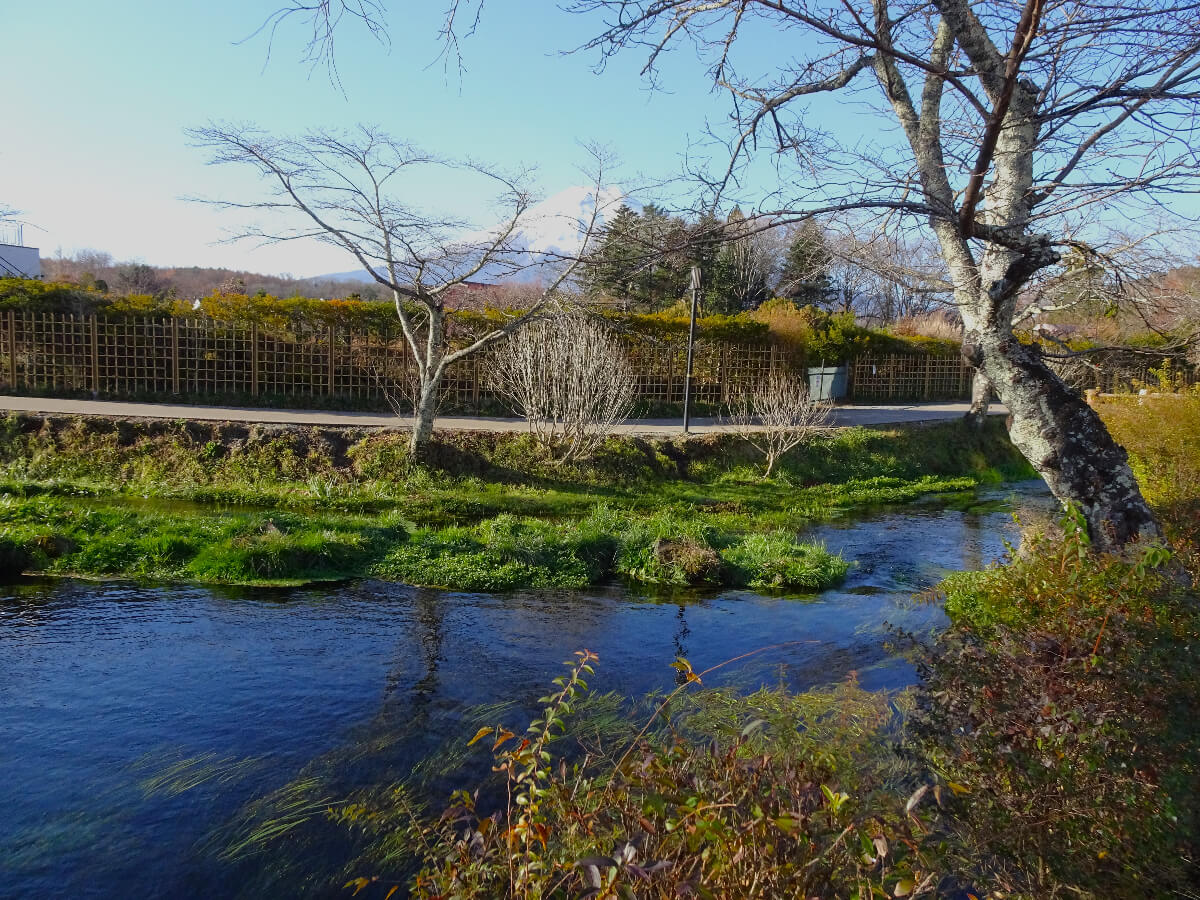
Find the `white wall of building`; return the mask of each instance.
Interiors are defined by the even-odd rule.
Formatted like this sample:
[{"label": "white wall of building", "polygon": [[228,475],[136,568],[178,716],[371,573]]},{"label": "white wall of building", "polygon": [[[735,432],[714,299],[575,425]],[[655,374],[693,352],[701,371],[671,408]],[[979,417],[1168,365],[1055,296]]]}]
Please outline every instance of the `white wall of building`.
[{"label": "white wall of building", "polygon": [[41,278],[40,254],[37,248],[18,246],[0,243],[0,277],[9,277],[15,272],[21,276],[29,278]]}]

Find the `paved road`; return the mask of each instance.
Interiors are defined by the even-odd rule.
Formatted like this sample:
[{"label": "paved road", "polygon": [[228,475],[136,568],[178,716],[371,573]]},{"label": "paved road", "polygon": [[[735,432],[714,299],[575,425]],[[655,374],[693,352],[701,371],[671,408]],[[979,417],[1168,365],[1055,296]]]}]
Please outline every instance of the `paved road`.
[{"label": "paved road", "polygon": [[[405,427],[411,420],[376,413],[317,410],[296,410],[60,399],[8,396],[0,398],[0,409],[63,415],[89,415],[120,418],[153,418],[352,427]],[[840,407],[835,410],[832,423],[839,426],[895,424],[938,421],[961,417],[967,409],[967,403],[921,403],[908,405],[864,405]],[[525,429],[525,420],[514,418],[470,417],[438,417],[437,428],[449,430],[519,431]],[[630,420],[617,428],[620,433],[654,436],[679,435],[682,429],[679,419]],[[693,419],[691,431],[697,435],[727,430],[727,426],[711,418]],[[993,405],[993,414],[1007,414],[1001,405]]]}]

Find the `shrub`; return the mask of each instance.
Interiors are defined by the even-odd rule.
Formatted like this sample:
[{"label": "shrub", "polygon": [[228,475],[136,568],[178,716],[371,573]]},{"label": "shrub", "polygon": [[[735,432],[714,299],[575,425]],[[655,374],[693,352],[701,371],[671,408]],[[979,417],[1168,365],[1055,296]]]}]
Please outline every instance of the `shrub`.
[{"label": "shrub", "polygon": [[735,401],[731,421],[737,433],[763,455],[765,464],[763,477],[769,478],[784,455],[824,430],[832,409],[831,402],[810,398],[808,380],[781,370],[771,370],[764,379],[753,385]]},{"label": "shrub", "polygon": [[[478,791],[458,791],[440,819],[415,822],[413,840],[423,863],[411,886],[414,896],[430,898],[706,897],[769,898],[823,896],[901,896],[929,888],[934,879],[918,848],[921,830],[915,807],[925,789],[909,798],[887,779],[897,768],[883,737],[894,720],[890,697],[862,692],[853,685],[798,696],[762,691],[744,700],[720,691],[673,707],[682,687],[659,706],[671,725],[649,733],[650,724],[623,751],[593,752],[570,766],[565,755],[555,759],[553,747],[588,688],[596,656],[582,650],[552,693],[539,699],[543,711],[520,736],[500,726],[480,729],[471,743],[488,740],[509,799],[496,810],[484,809]],[[685,659],[677,662],[685,687],[703,683]]]},{"label": "shrub", "polygon": [[947,613],[958,623],[987,633],[997,625],[1012,627],[1040,627],[1050,623],[1058,624],[1073,616],[1095,621],[1113,613],[1154,619],[1153,600],[1167,583],[1161,567],[1171,555],[1161,546],[1145,546],[1132,551],[1134,557],[1092,553],[1085,520],[1077,507],[1072,507],[1061,519],[1059,533],[1036,531],[1027,534],[1020,554],[1011,548],[1009,558],[984,570],[952,574],[941,583]]},{"label": "shrub", "polygon": [[563,462],[588,458],[604,443],[615,427],[631,413],[637,386],[625,351],[604,326],[583,314],[564,314],[527,324],[497,347],[489,358],[490,378],[499,393],[510,401],[518,413],[524,416],[538,442]]},{"label": "shrub", "polygon": [[1181,393],[1139,401],[1135,398],[1106,400],[1100,407],[1101,416],[1117,441],[1129,451],[1131,465],[1144,495],[1154,508],[1183,565],[1191,572],[1194,585],[1200,586],[1200,436],[1200,386]]},{"label": "shrub", "polygon": [[1200,760],[1200,734],[1188,712],[1200,699],[1191,671],[1200,663],[1200,623],[1194,598],[1183,596],[1158,567],[1168,554],[1161,548],[1143,546],[1125,558],[1091,553],[1081,515],[1071,510],[1058,536],[1034,535],[1010,564],[950,577],[944,585],[948,611],[957,624],[936,645],[923,667],[928,701],[916,725],[932,768],[960,797],[953,816],[945,821],[953,865],[967,883],[988,884],[1017,896],[1171,897],[1189,881],[1187,861],[1196,832],[1195,770]]}]

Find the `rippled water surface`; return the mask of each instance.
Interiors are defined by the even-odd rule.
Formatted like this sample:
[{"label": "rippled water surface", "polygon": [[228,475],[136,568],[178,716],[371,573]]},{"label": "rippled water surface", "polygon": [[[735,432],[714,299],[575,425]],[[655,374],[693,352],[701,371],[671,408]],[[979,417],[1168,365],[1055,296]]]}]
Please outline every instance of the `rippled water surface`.
[{"label": "rippled water surface", "polygon": [[804,687],[836,681],[855,671],[865,687],[902,687],[916,677],[908,663],[889,654],[887,624],[924,632],[944,624],[941,610],[909,599],[950,569],[977,568],[998,557],[1013,534],[1012,508],[1048,505],[1040,484],[983,492],[970,503],[933,501],[861,515],[814,529],[812,535],[856,563],[843,586],[812,597],[766,597],[746,592],[643,596],[617,586],[581,591],[463,594],[371,582],[278,592],[46,580],[0,588],[0,897],[179,897],[328,894],[350,851],[335,840],[314,841],[300,824],[280,842],[279,860],[292,842],[292,867],[278,872],[272,853],[227,859],[220,854],[236,843],[240,818],[261,796],[320,772],[333,800],[369,785],[407,777],[420,762],[445,753],[494,703],[534,701],[573,650],[586,646],[601,655],[596,688],[635,695],[672,685],[671,660],[684,654],[699,668],[766,645],[799,640],[721,672],[724,680],[751,688],[765,682]]}]

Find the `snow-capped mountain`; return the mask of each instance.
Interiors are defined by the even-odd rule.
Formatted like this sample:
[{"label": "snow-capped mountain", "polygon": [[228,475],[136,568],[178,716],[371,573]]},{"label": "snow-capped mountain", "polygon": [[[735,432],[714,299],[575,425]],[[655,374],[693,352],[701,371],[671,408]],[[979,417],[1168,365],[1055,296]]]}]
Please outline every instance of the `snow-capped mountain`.
[{"label": "snow-capped mountain", "polygon": [[[551,269],[579,253],[588,237],[589,224],[593,233],[587,249],[594,248],[599,238],[597,233],[615,214],[627,199],[624,193],[618,188],[602,189],[598,194],[593,187],[576,186],[565,189],[530,207],[521,218],[517,228],[507,242],[502,258],[484,267],[472,280],[488,282],[508,280],[535,281],[547,277]],[[462,243],[466,246],[487,245],[498,229],[483,229],[462,235]],[[369,282],[369,276],[361,270],[319,276],[320,278]]]},{"label": "snow-capped mountain", "polygon": [[[578,253],[588,235],[588,229],[595,213],[593,231],[599,230],[616,212],[626,199],[624,193],[617,188],[603,189],[598,194],[593,187],[570,187],[530,208],[522,220],[516,242],[532,253],[557,255],[571,257]],[[593,236],[591,242],[593,246],[597,238]]]}]

